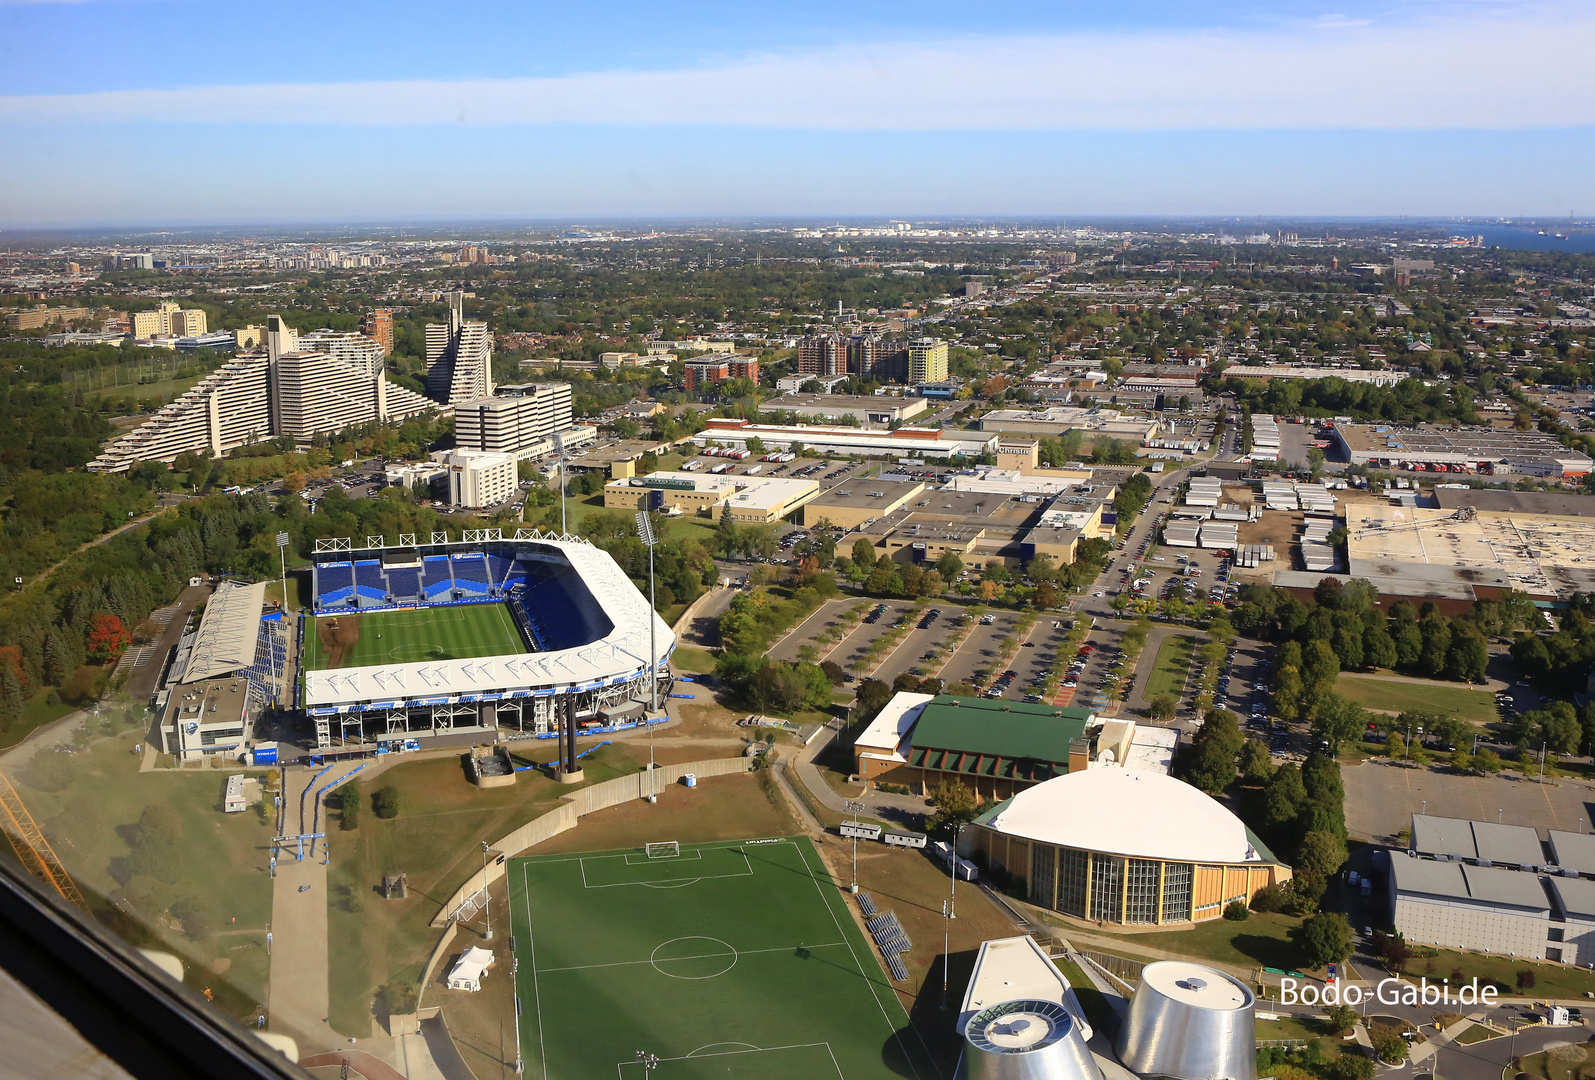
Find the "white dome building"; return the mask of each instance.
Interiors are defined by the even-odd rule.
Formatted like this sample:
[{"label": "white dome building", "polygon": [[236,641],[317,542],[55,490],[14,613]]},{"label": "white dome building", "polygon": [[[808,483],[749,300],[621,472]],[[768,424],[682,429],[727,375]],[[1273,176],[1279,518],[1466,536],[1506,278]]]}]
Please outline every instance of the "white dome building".
[{"label": "white dome building", "polygon": [[1025,881],[1029,901],[1074,917],[1115,924],[1180,924],[1216,918],[1231,900],[1249,901],[1258,889],[1290,879],[1291,873],[1231,811],[1202,791],[1162,773],[1107,767],[1066,774],[1024,790],[981,816],[960,837],[961,854]]}]

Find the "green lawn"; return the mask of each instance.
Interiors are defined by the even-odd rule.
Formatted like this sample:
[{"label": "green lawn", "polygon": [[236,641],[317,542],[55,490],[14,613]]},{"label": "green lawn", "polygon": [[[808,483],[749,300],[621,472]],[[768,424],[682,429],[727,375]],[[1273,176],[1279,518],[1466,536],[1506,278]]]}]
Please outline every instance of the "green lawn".
[{"label": "green lawn", "polygon": [[304,668],[315,671],[329,666],[328,644],[321,639],[323,633],[333,633],[330,626],[334,619],[345,628],[352,619],[358,622],[358,641],[345,646],[340,666],[349,667],[499,655],[524,652],[525,646],[506,604],[489,603],[319,617],[306,634]]},{"label": "green lawn", "polygon": [[1343,672],[1337,679],[1335,690],[1340,694],[1366,708],[1388,712],[1419,711],[1443,715],[1450,715],[1467,722],[1487,723],[1499,718],[1491,693],[1467,688],[1460,684],[1453,687],[1401,680],[1371,678]]},{"label": "green lawn", "polygon": [[1244,921],[1238,922],[1222,919],[1212,919],[1188,930],[1149,934],[1113,935],[1123,944],[1112,951],[1133,955],[1138,940],[1164,951],[1241,967],[1267,966],[1289,969],[1296,968],[1300,962],[1299,952],[1292,938],[1301,921],[1294,917],[1273,913],[1253,913]]},{"label": "green lawn", "polygon": [[[1409,974],[1416,976],[1430,974],[1431,981],[1436,977],[1448,977],[1453,970],[1461,969],[1464,982],[1477,978],[1483,986],[1488,981],[1501,985],[1503,993],[1517,994],[1517,974],[1525,970],[1533,972],[1535,979],[1534,988],[1523,992],[1538,997],[1561,998],[1582,998],[1587,991],[1595,991],[1595,973],[1548,962],[1538,962],[1508,957],[1461,953],[1441,949],[1435,958],[1415,958],[1408,965]],[[1432,963],[1433,973],[1428,972]]]},{"label": "green lawn", "polygon": [[1185,635],[1176,635],[1165,638],[1159,648],[1145,693],[1148,699],[1162,693],[1169,693],[1178,697],[1184,685],[1198,641],[1193,637]]},{"label": "green lawn", "polygon": [[25,702],[21,715],[10,727],[0,733],[0,749],[19,743],[35,730],[73,711],[76,707],[65,703],[49,704],[47,691],[36,694]]},{"label": "green lawn", "polygon": [[686,646],[678,646],[672,655],[673,661],[676,667],[686,672],[703,674],[713,672],[716,660],[707,650]]},{"label": "green lawn", "polygon": [[1470,1045],[1491,1039],[1502,1037],[1503,1033],[1480,1024],[1474,1024],[1463,1030],[1453,1041],[1462,1045]]},{"label": "green lawn", "polygon": [[1053,961],[1073,989],[1080,1004],[1093,1028],[1108,1034],[1115,1032],[1118,1026],[1117,1014],[1102,993],[1073,960],[1062,958]]},{"label": "green lawn", "polygon": [[[808,837],[756,844],[739,841],[683,847],[677,859],[648,859],[637,849],[513,860],[509,869],[510,909],[521,1003],[520,1041],[528,1075],[616,1076],[621,1080],[645,1080],[634,1053],[644,1049],[660,1059],[649,1080],[688,1080],[717,1077],[801,1080],[828,1075],[856,1080],[937,1075],[929,1051],[909,1027],[909,1017]],[[604,1019],[601,1038],[590,1029],[597,1017]]]}]

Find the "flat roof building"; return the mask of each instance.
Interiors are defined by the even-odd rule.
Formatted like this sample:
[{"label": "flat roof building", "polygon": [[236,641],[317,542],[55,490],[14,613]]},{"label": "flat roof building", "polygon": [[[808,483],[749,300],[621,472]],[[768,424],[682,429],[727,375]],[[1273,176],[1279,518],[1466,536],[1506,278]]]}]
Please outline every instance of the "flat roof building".
[{"label": "flat roof building", "polygon": [[572,392],[570,383],[501,386],[495,395],[456,403],[455,409],[456,445],[463,449],[512,454],[520,458],[537,456],[554,450],[554,436],[572,428]]},{"label": "flat roof building", "polygon": [[891,514],[917,501],[927,489],[923,481],[888,481],[874,476],[847,480],[818,495],[803,505],[801,523],[810,527],[822,519],[829,520],[831,524],[849,530],[860,528],[869,522]]},{"label": "flat roof building", "polygon": [[518,459],[515,454],[468,450],[458,450],[449,454],[445,460],[449,475],[449,502],[454,505],[469,508],[482,508],[498,505],[514,497],[518,491]]},{"label": "flat roof building", "polygon": [[979,420],[981,431],[996,431],[1057,437],[1071,430],[1078,430],[1091,435],[1143,442],[1161,431],[1161,423],[1154,418],[1130,417],[1117,410],[1068,406],[1054,406],[1041,409],[997,409],[984,414]]},{"label": "flat roof building", "polygon": [[852,417],[864,425],[885,427],[893,423],[902,423],[928,411],[928,401],[922,397],[903,397],[880,395],[799,394],[786,395],[765,402],[764,408],[795,413],[807,419],[831,421]]},{"label": "flat roof building", "polygon": [[1395,469],[1447,471],[1479,472],[1486,474],[1513,474],[1578,477],[1587,474],[1595,462],[1586,454],[1565,446],[1554,437],[1537,432],[1524,432],[1485,428],[1443,428],[1424,425],[1409,428],[1364,424],[1335,424],[1332,437],[1350,464]]},{"label": "flat roof building", "polygon": [[744,447],[749,439],[758,438],[766,447],[788,449],[798,443],[816,455],[883,457],[897,458],[915,455],[936,459],[958,456],[977,457],[995,446],[996,436],[952,430],[905,427],[890,431],[830,426],[795,425],[791,426],[764,425],[734,418],[709,418],[706,429],[691,438],[697,446],[716,444]]},{"label": "flat roof building", "polygon": [[819,493],[819,484],[813,480],[725,474],[719,475],[667,470],[640,476],[619,477],[604,486],[605,508],[671,510],[690,515],[718,518],[729,516],[732,521],[743,524],[773,524],[798,510]]}]

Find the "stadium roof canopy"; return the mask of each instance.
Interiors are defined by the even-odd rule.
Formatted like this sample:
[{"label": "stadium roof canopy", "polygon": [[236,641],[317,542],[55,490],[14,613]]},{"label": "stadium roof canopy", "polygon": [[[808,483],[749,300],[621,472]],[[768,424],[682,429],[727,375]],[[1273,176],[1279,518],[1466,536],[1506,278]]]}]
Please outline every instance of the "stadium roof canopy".
[{"label": "stadium roof canopy", "polygon": [[179,682],[188,683],[231,673],[254,664],[266,583],[243,585],[224,582],[213,594],[206,607]]},{"label": "stadium roof canopy", "polygon": [[529,541],[532,548],[555,549],[571,565],[613,626],[608,635],[574,648],[541,652],[312,671],[305,672],[303,705],[309,710],[396,707],[401,704],[436,704],[464,700],[495,700],[500,697],[581,690],[628,681],[647,671],[650,653],[649,622],[652,618],[657,658],[662,665],[675,646],[674,634],[609,554],[583,541]]},{"label": "stadium roof canopy", "polygon": [[1251,835],[1237,816],[1197,788],[1160,773],[1111,767],[1091,769],[1063,775],[1022,791],[978,822],[1002,833],[1072,848],[1140,858],[1213,863],[1277,862]]}]

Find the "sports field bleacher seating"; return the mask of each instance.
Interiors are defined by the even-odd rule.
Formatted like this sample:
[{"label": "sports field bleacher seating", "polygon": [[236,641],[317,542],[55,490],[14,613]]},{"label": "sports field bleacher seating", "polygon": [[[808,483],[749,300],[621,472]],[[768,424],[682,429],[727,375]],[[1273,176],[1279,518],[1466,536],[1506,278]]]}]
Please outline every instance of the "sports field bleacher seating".
[{"label": "sports field bleacher seating", "polygon": [[577,584],[575,593],[568,589],[562,576],[547,563],[535,562],[528,566],[528,578],[525,586],[517,590],[518,598],[523,606],[525,619],[540,648],[550,651],[576,647],[587,643],[607,632],[607,625],[597,626],[598,621],[608,624],[599,610],[588,611],[577,598],[590,602],[591,596]]},{"label": "sports field bleacher seating", "polygon": [[488,580],[495,589],[503,589],[513,563],[512,559],[502,556],[487,554],[486,560]]},{"label": "sports field bleacher seating", "polygon": [[487,593],[491,585],[487,563],[481,555],[476,554],[456,555],[453,559],[453,572],[456,588],[471,594],[480,595]]},{"label": "sports field bleacher seating", "polygon": [[432,601],[448,599],[454,585],[450,567],[451,560],[445,555],[428,556],[423,559],[422,580],[423,592],[426,599]]},{"label": "sports field bleacher seating", "polygon": [[326,607],[345,602],[354,592],[353,568],[349,562],[317,564],[316,580],[319,591],[316,602],[319,607]]},{"label": "sports field bleacher seating", "polygon": [[361,600],[374,602],[379,604],[385,602],[388,594],[387,583],[382,573],[380,561],[376,560],[359,560],[354,565],[355,591]]},{"label": "sports field bleacher seating", "polygon": [[526,563],[518,561],[512,561],[499,587],[506,592],[514,587],[523,585],[527,582],[528,570]]},{"label": "sports field bleacher seating", "polygon": [[394,566],[387,569],[386,573],[390,593],[396,598],[404,599],[419,596],[421,591],[419,572],[417,568],[410,566]]}]

